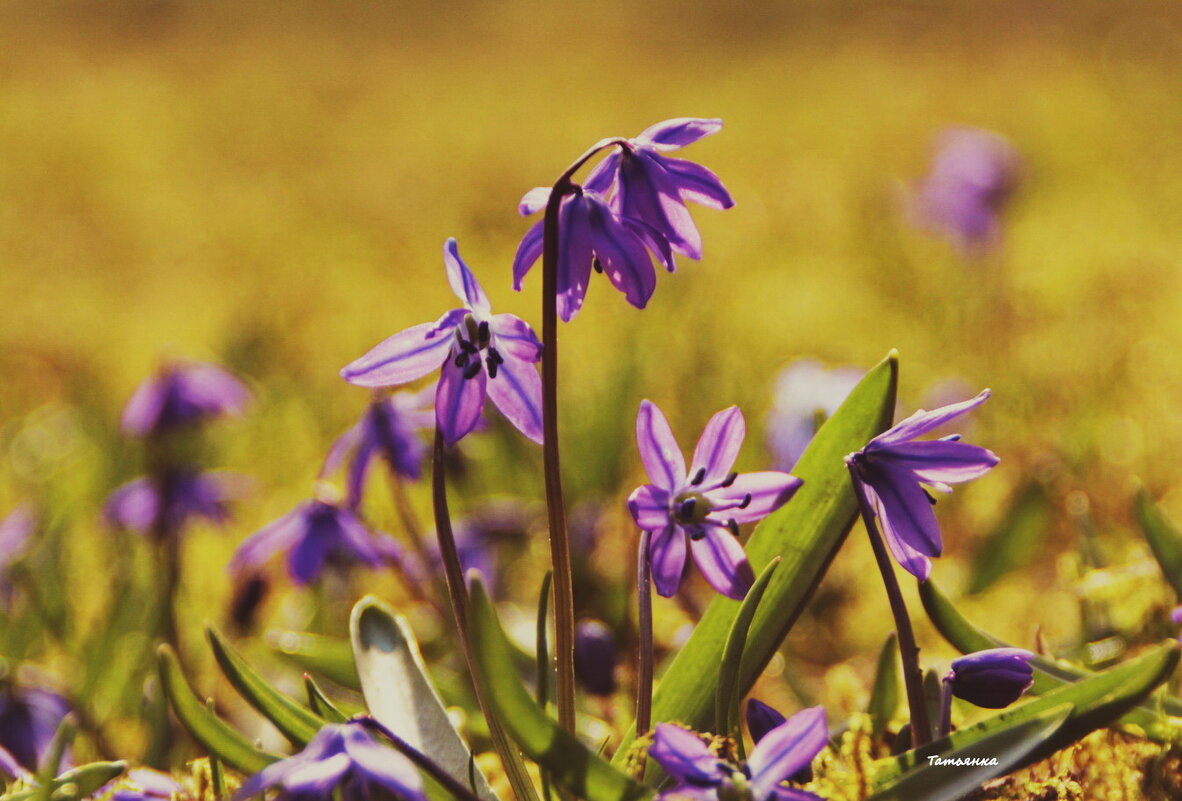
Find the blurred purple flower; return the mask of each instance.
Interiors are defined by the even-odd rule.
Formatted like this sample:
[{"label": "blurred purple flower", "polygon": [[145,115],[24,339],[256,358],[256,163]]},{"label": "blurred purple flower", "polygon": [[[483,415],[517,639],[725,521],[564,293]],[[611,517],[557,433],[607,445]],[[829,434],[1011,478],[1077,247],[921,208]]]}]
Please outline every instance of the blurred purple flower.
[{"label": "blurred purple flower", "polygon": [[1170,614],[1170,618],[1173,623],[1182,625],[1182,605],[1174,607]]},{"label": "blurred purple flower", "polygon": [[342,369],[341,375],[347,382],[371,388],[407,384],[441,367],[442,371],[435,395],[436,423],[446,442],[453,445],[477,425],[487,396],[517,429],[536,442],[542,442],[541,403],[541,380],[533,364],[541,359],[541,345],[530,326],[512,314],[492,314],[488,298],[470,270],[459,257],[456,239],[448,239],[443,250],[450,286],[465,305],[446,313],[435,322],[417,325],[394,335]]},{"label": "blurred purple flower", "polygon": [[414,765],[403,754],[375,742],[360,723],[351,723],[325,725],[300,753],[272,764],[250,777],[233,796],[233,801],[243,801],[268,789],[277,788],[279,801],[330,801],[339,786],[343,801],[361,801],[380,797],[382,790],[389,791],[402,801],[426,801],[422,779]]},{"label": "blurred purple flower", "polygon": [[991,393],[985,390],[974,398],[931,411],[920,410],[872,440],[865,448],[846,457],[861,492],[880,521],[887,544],[900,566],[921,580],[927,580],[931,565],[928,557],[940,556],[942,541],[933,509],[934,499],[921,484],[941,492],[952,492],[949,484],[967,481],[981,476],[999,462],[999,458],[987,449],[961,442],[956,435],[928,441],[916,441],[918,437],[981,405]]},{"label": "blurred purple flower", "polygon": [[611,630],[602,621],[592,620],[584,620],[577,625],[575,633],[574,654],[574,665],[576,677],[588,692],[602,696],[609,696],[616,692],[617,686],[615,671],[617,659],[617,648],[615,638]]},{"label": "blurred purple flower", "polygon": [[130,770],[126,778],[111,795],[111,801],[171,801],[186,795],[183,786],[168,774],[145,768]]},{"label": "blurred purple flower", "polygon": [[977,652],[955,660],[944,680],[949,684],[953,695],[980,707],[998,709],[1006,707],[1018,700],[1033,684],[1033,668],[1030,662],[1036,657],[1032,652],[1017,648],[998,648]]},{"label": "blurred purple flower", "polygon": [[745,435],[745,420],[737,406],[716,413],[705,427],[694,452],[690,474],[666,418],[656,405],[646,399],[641,405],[637,420],[637,438],[642,461],[652,483],[639,487],[629,496],[628,507],[638,527],[653,534],[650,550],[653,580],[660,595],[668,598],[677,591],[684,570],[687,536],[694,560],[713,589],[731,598],[742,599],[755,578],[738,538],[738,524],[759,520],[786,503],[802,482],[787,473],[771,471],[741,474],[730,472]]},{"label": "blurred purple flower", "polygon": [[935,141],[936,150],[928,175],[919,183],[915,200],[915,213],[919,223],[944,233],[966,251],[979,251],[995,245],[1000,237],[1000,215],[1017,184],[1020,170],[1020,159],[1015,149],[1006,139],[992,132],[970,127],[953,127],[940,132]]},{"label": "blurred purple flower", "polygon": [[158,435],[171,429],[217,417],[240,414],[250,400],[250,393],[240,381],[224,369],[210,364],[177,362],[166,365],[137,388],[123,411],[122,426],[126,433],[137,436]]},{"label": "blurred purple flower", "polygon": [[22,503],[13,509],[0,523],[0,588],[7,582],[8,568],[25,554],[30,546],[37,527],[37,517],[30,503]]},{"label": "blurred purple flower", "polygon": [[4,748],[0,746],[0,777],[5,775],[14,779],[28,780],[32,774],[18,763],[15,757]]},{"label": "blurred purple flower", "polygon": [[[0,750],[6,751],[21,767],[34,774],[48,752],[52,739],[63,719],[70,711],[69,705],[62,697],[51,691],[38,687],[18,687],[12,684],[0,690]],[[63,765],[68,766],[70,759],[68,755],[63,758]]]},{"label": "blurred purple flower", "polygon": [[243,496],[249,483],[245,476],[229,472],[217,471],[201,473],[178,472],[162,478],[142,477],[120,487],[110,495],[104,507],[104,516],[112,525],[143,534],[150,534],[159,527],[160,531],[176,535],[192,520],[203,519],[220,526],[229,519],[229,504]]},{"label": "blurred purple flower", "polygon": [[757,743],[744,766],[736,766],[719,759],[695,733],[673,724],[663,723],[656,727],[649,753],[678,784],[660,796],[669,799],[692,798],[696,801],[717,801],[721,799],[748,798],[752,801],[820,801],[819,797],[807,791],[785,787],[780,784],[810,765],[814,757],[826,746],[828,739],[825,712],[822,707],[814,707],[797,713],[770,731]]},{"label": "blurred purple flower", "polygon": [[862,371],[852,368],[826,369],[820,362],[803,358],[787,366],[777,377],[773,405],[766,422],[767,438],[777,469],[789,470],[795,465],[821,424],[833,414],[862,377]]},{"label": "blurred purple flower", "polygon": [[418,480],[427,448],[416,432],[434,428],[434,415],[429,409],[436,387],[428,387],[418,392],[399,392],[386,397],[375,397],[367,407],[361,419],[333,443],[321,472],[322,477],[334,472],[347,460],[347,504],[354,509],[359,505],[366,477],[375,456],[384,459],[391,470],[398,475],[411,480]]},{"label": "blurred purple flower", "polygon": [[342,566],[359,562],[371,567],[403,560],[402,548],[388,535],[373,532],[347,508],[317,500],[309,500],[299,505],[292,511],[256,532],[242,543],[231,558],[229,569],[236,576],[245,578],[279,552],[285,554],[288,576],[296,585],[305,585],[318,579],[328,565]]}]

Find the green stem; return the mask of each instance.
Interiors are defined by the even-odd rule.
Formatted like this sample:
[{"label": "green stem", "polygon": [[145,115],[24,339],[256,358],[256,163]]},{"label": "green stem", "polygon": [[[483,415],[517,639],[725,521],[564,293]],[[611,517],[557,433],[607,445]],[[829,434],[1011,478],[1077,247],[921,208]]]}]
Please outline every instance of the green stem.
[{"label": "green stem", "polygon": [[369,715],[356,719],[364,726],[380,733],[401,753],[405,756],[421,770],[429,775],[459,801],[480,801],[478,796],[448,773],[436,763],[416,749],[385,726]]}]

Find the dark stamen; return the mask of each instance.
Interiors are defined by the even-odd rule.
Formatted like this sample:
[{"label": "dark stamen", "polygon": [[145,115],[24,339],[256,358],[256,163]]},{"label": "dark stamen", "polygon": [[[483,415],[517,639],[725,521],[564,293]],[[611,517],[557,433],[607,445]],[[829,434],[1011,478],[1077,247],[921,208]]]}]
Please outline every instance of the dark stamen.
[{"label": "dark stamen", "polygon": [[480,359],[476,358],[464,369],[463,376],[464,379],[472,379],[481,372],[482,364]]},{"label": "dark stamen", "polygon": [[479,323],[478,332],[478,340],[481,346],[486,346],[490,340],[490,329],[488,321],[483,321]]},{"label": "dark stamen", "polygon": [[961,438],[961,434],[951,434],[940,438],[940,441],[953,442],[958,442]]},{"label": "dark stamen", "polygon": [[738,509],[745,509],[749,506],[753,499],[753,495],[749,493],[744,496],[743,501],[739,504]]},{"label": "dark stamen", "polygon": [[699,541],[705,538],[706,534],[705,529],[699,526],[689,531],[689,536],[692,541]]},{"label": "dark stamen", "polygon": [[462,368],[466,366],[469,361],[470,355],[468,352],[461,352],[456,356],[455,361],[455,366]]},{"label": "dark stamen", "polygon": [[738,472],[730,472],[726,478],[720,486],[724,488],[729,487],[734,483],[738,476]]},{"label": "dark stamen", "polygon": [[502,364],[504,363],[504,359],[495,348],[489,348],[486,360],[491,363]]},{"label": "dark stamen", "polygon": [[596,273],[603,274],[603,267],[598,257],[598,256],[593,257],[592,266]]},{"label": "dark stamen", "polygon": [[706,468],[700,468],[694,475],[691,481],[691,485],[695,486],[700,485],[703,481],[705,477],[706,472]]},{"label": "dark stamen", "polygon": [[496,379],[500,363],[490,358],[486,360],[489,379]]},{"label": "dark stamen", "polygon": [[927,489],[923,489],[923,493],[927,498],[930,504],[934,506],[937,502],[937,500]]},{"label": "dark stamen", "polygon": [[729,531],[737,538],[739,535],[739,527],[736,520],[732,518],[727,521],[726,526]]},{"label": "dark stamen", "polygon": [[478,348],[472,343],[464,339],[460,339],[458,343],[461,349],[466,353],[474,353],[478,352]]},{"label": "dark stamen", "polygon": [[689,498],[682,503],[678,514],[684,519],[691,519],[696,505],[696,499],[693,498]]}]

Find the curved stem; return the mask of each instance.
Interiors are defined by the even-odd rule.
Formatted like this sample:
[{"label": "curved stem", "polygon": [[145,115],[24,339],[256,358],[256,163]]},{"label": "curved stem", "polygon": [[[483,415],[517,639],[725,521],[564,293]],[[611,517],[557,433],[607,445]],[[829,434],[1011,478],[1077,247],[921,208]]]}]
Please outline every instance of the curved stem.
[{"label": "curved stem", "polygon": [[[648,732],[651,724],[654,655],[653,634],[651,582],[651,565],[649,551],[651,532],[642,531],[639,541],[638,556],[638,621],[639,637],[636,718],[636,738],[644,737]],[[639,765],[637,778],[642,780],[647,760],[642,760]]]},{"label": "curved stem", "polygon": [[383,735],[394,747],[420,769],[429,775],[457,799],[464,801],[480,801],[478,796],[448,773],[432,760],[412,746],[374,718],[368,715],[355,719],[363,725]]},{"label": "curved stem", "polygon": [[868,502],[862,482],[856,473],[856,467],[851,464],[849,468],[854,491],[888,597],[897,632],[903,674],[909,706],[913,747],[919,747],[931,741],[932,732],[923,690],[923,675],[919,663],[919,651],[909,617],[895,573],[893,564],[880,535],[875,515]]}]

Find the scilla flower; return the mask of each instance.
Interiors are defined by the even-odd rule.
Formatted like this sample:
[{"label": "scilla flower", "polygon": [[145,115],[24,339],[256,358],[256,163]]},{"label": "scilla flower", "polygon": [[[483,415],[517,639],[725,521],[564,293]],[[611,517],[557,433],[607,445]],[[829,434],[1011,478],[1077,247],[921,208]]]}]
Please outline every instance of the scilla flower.
[{"label": "scilla flower", "polygon": [[1005,708],[1019,699],[1033,685],[1033,669],[1031,662],[1036,655],[1023,649],[1010,647],[990,649],[970,654],[954,661],[944,680],[948,685],[953,695],[980,707],[995,709]]},{"label": "scilla flower", "polygon": [[219,417],[240,414],[249,402],[251,394],[240,381],[222,368],[210,364],[176,362],[165,365],[156,374],[139,385],[124,409],[122,419],[122,426],[125,432],[137,436],[157,435],[169,430]]},{"label": "scilla flower", "polygon": [[711,417],[697,444],[689,472],[666,418],[656,405],[646,400],[641,403],[636,430],[641,459],[652,483],[637,488],[628,499],[629,509],[638,527],[653,534],[650,549],[653,580],[660,595],[670,598],[678,589],[685,564],[687,539],[695,562],[713,588],[734,599],[744,598],[755,577],[738,538],[738,525],[759,520],[787,502],[802,482],[787,473],[770,471],[741,474],[730,472],[745,435],[745,421],[738,407],[727,408]]},{"label": "scilla flower", "polygon": [[541,381],[533,364],[541,359],[541,344],[528,324],[512,314],[492,314],[489,300],[473,274],[459,257],[456,239],[448,239],[443,249],[450,287],[465,305],[447,312],[435,322],[419,324],[394,335],[342,369],[341,375],[348,382],[365,387],[384,387],[409,383],[442,367],[435,395],[436,423],[446,442],[453,445],[477,425],[487,396],[513,425],[535,442],[542,442],[541,405]]}]

